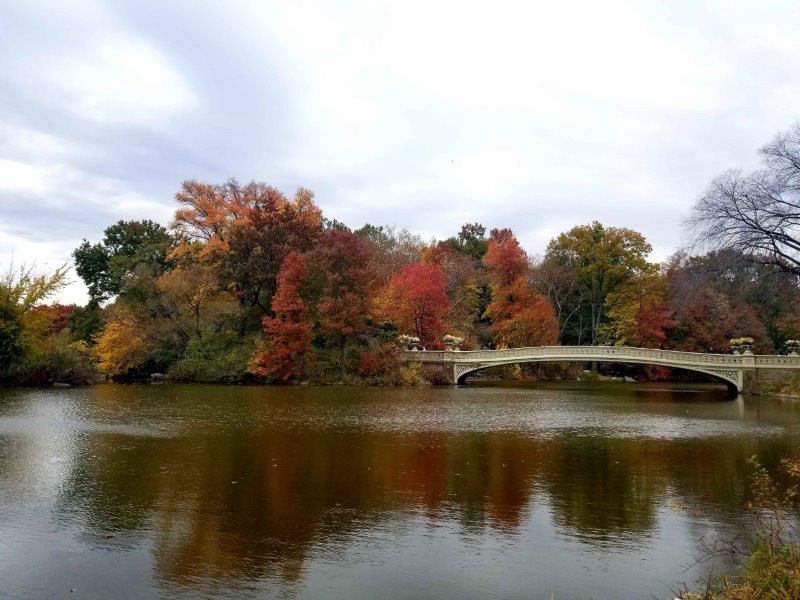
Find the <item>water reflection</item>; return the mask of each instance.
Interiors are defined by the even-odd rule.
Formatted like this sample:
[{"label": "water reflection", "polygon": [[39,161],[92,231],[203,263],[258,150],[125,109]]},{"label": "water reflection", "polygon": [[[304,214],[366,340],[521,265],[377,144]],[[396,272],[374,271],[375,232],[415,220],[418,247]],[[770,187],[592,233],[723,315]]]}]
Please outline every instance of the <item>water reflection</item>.
[{"label": "water reflection", "polygon": [[[609,551],[638,553],[637,561],[664,561],[664,584],[650,581],[635,563],[615,566],[638,580],[604,581],[608,592],[624,598],[632,588],[661,593],[671,573],[679,576],[699,525],[666,509],[673,498],[711,515],[711,528],[736,524],[746,492],[747,457],[756,454],[768,465],[797,450],[800,411],[773,403],[711,402],[712,396],[671,392],[497,389],[437,390],[293,389],[102,386],[86,390],[5,393],[0,399],[0,518],[35,529],[39,539],[57,545],[67,537],[101,561],[117,552],[136,553],[152,572],[140,595],[159,595],[189,590],[245,596],[288,589],[312,595],[313,583],[340,569],[349,572],[347,585],[330,583],[339,594],[370,596],[355,575],[362,566],[388,560],[399,544],[412,553],[445,542],[451,545],[436,559],[455,564],[471,553],[478,569],[491,578],[490,560],[508,556],[501,544],[536,555],[531,567],[548,583],[539,585],[522,570],[504,574],[504,584],[529,582],[519,595],[547,589],[604,597],[583,574],[546,572],[547,561],[589,555],[584,568],[595,569]],[[405,582],[396,595],[413,595],[409,586],[424,570],[404,560],[389,583]],[[687,530],[671,555],[662,543],[670,528]],[[82,571],[61,570],[93,589],[91,560]],[[0,568],[18,592],[32,583]],[[440,594],[475,593],[441,581]],[[13,548],[16,541],[0,526],[0,542]],[[13,561],[23,565],[28,549]],[[32,514],[20,516],[30,504]]]}]

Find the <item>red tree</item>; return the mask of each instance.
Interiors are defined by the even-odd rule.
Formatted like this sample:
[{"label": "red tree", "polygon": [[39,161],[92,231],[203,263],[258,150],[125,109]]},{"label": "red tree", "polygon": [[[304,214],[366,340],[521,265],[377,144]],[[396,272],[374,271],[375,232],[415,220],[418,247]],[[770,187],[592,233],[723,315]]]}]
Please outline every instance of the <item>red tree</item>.
[{"label": "red tree", "polygon": [[377,299],[378,311],[383,318],[394,323],[403,331],[413,332],[425,346],[435,348],[441,346],[441,337],[446,332],[445,318],[451,308],[451,303],[445,291],[446,277],[443,271],[436,265],[420,263],[413,263],[403,267],[399,273],[393,275]]},{"label": "red tree", "polygon": [[524,276],[528,270],[528,262],[526,254],[519,244],[513,233],[510,229],[492,229],[487,250],[482,262],[487,266],[497,285],[502,286],[508,286],[518,278]]},{"label": "red tree", "polygon": [[486,314],[492,321],[490,328],[496,342],[507,347],[520,347],[556,344],[558,337],[558,322],[552,306],[546,297],[534,291],[529,282],[523,277],[519,277],[510,284],[497,289],[492,302],[487,309]]},{"label": "red tree", "polygon": [[304,360],[311,348],[311,338],[312,324],[308,319],[308,307],[301,294],[301,287],[307,272],[307,266],[304,257],[295,251],[286,256],[277,278],[277,289],[272,301],[272,309],[275,313],[275,317],[263,317],[263,327],[268,337],[267,349],[256,356],[250,370],[259,376],[270,377],[282,382],[286,382],[301,375]]},{"label": "red tree", "polygon": [[369,303],[373,294],[373,279],[370,267],[370,251],[364,241],[351,231],[342,229],[329,229],[324,232],[316,248],[309,253],[309,264],[313,264],[316,272],[311,278],[318,282],[320,287],[316,308],[319,330],[331,347],[338,348],[340,353],[339,359],[342,370],[346,370],[345,353],[348,341],[366,330]]},{"label": "red tree", "polygon": [[526,276],[529,269],[527,256],[510,229],[494,229],[491,233],[486,254],[482,259],[489,271],[492,281],[492,300],[484,314],[492,320],[490,328],[496,343],[508,347],[513,347],[555,344],[558,338],[558,322],[554,311],[548,299],[535,291]]}]

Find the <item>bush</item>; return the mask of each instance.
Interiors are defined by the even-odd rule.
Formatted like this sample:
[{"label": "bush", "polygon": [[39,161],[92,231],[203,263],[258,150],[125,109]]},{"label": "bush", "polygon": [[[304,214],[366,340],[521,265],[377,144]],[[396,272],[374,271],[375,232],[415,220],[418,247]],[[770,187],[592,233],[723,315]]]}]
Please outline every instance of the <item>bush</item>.
[{"label": "bush", "polygon": [[63,334],[50,339],[43,347],[28,347],[21,357],[12,365],[8,372],[8,378],[11,383],[18,385],[51,385],[55,383],[67,383],[73,385],[84,385],[96,382],[101,379],[92,353],[84,341],[70,342],[68,336]]},{"label": "bush", "polygon": [[210,339],[198,338],[190,341],[182,355],[168,370],[167,374],[171,380],[181,382],[204,383],[241,383],[250,380],[249,365],[250,359],[255,349],[255,341],[247,338],[243,343],[232,334],[221,338]]},{"label": "bush", "polygon": [[[754,469],[751,484],[752,503],[748,505],[754,518],[753,525],[746,539],[756,540],[748,554],[733,541],[721,546],[726,555],[748,557],[734,574],[718,577],[707,585],[707,590],[704,594],[688,593],[683,595],[684,600],[800,600],[800,459],[785,458],[781,461],[782,483],[773,478],[755,459],[751,459]],[[711,555],[718,553],[717,549],[710,549]]]}]

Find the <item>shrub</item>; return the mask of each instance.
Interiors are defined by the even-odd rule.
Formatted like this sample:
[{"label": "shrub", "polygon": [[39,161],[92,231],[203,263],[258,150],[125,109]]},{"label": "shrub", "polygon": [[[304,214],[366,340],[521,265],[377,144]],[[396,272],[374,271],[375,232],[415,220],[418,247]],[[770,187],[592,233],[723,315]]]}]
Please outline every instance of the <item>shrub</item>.
[{"label": "shrub", "polygon": [[196,338],[190,341],[180,358],[168,369],[167,373],[170,379],[179,382],[206,383],[241,383],[250,379],[249,362],[255,348],[254,340],[246,339],[243,344],[232,335],[214,339]]},{"label": "shrub", "polygon": [[48,340],[42,347],[28,347],[19,359],[11,367],[8,372],[8,378],[12,383],[20,385],[50,385],[54,383],[67,383],[73,385],[84,385],[97,382],[100,378],[92,352],[83,341],[70,342],[68,336],[63,334]]}]

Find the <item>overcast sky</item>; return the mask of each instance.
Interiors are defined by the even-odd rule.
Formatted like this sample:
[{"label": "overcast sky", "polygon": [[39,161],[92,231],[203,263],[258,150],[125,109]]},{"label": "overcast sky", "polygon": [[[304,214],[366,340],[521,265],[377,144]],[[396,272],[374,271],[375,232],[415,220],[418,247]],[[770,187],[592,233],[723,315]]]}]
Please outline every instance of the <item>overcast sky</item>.
[{"label": "overcast sky", "polygon": [[[800,4],[795,0],[516,2],[363,1],[253,2],[28,0],[0,5],[0,265],[36,261],[40,268],[62,264],[82,238],[98,241],[104,228],[118,219],[150,218],[167,224],[174,209],[173,195],[184,178],[220,183],[229,177],[263,180],[290,193],[300,184],[312,189],[326,214],[356,228],[366,222],[407,227],[427,238],[450,236],[466,221],[513,228],[531,254],[540,253],[553,234],[590,220],[642,230],[654,247],[653,259],[661,260],[684,242],[680,219],[713,176],[728,167],[755,165],[757,149],[800,117]],[[77,280],[61,299],[82,302],[86,292]]]}]

